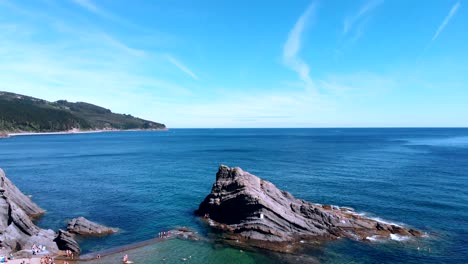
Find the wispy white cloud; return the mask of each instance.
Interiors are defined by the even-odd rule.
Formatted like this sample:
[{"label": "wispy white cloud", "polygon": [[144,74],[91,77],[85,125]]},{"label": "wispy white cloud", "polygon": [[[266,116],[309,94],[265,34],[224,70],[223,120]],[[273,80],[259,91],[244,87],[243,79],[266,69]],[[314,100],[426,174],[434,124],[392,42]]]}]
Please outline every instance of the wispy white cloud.
[{"label": "wispy white cloud", "polygon": [[449,13],[445,18],[441,24],[438,28],[431,41],[433,41],[437,39],[440,34],[444,29],[458,10],[461,4],[459,3],[461,2],[456,2],[452,7]]},{"label": "wispy white cloud", "polygon": [[177,67],[177,68],[191,77],[196,80],[199,80],[199,77],[190,69],[182,63],[173,57],[169,55],[166,55],[166,59],[172,64]]},{"label": "wispy white cloud", "polygon": [[[157,104],[169,100],[174,97],[183,99],[192,95],[190,89],[181,82],[175,82],[167,78],[167,62],[157,55],[129,46],[115,37],[93,28],[82,30],[66,21],[56,24],[56,19],[48,20],[31,12],[29,19],[21,21],[8,19],[0,24],[2,31],[0,35],[0,81],[0,90],[16,92],[50,100],[65,99],[74,101],[79,100],[94,103],[108,107],[118,112],[129,113],[160,121],[166,121],[158,118],[159,114]],[[54,41],[38,42],[33,39],[38,35],[42,35],[46,29],[49,35],[53,34]],[[134,94],[132,98],[133,104],[126,102],[129,93]]]},{"label": "wispy white cloud", "polygon": [[283,52],[283,60],[285,64],[293,70],[297,72],[300,78],[304,83],[306,85],[306,89],[312,92],[317,92],[314,82],[310,76],[310,68],[308,64],[304,60],[298,56],[298,54],[301,48],[301,42],[302,34],[307,23],[316,10],[316,3],[314,2],[309,5],[302,15],[299,18],[290,32],[287,40],[284,45]]},{"label": "wispy white cloud", "polygon": [[384,0],[370,0],[363,5],[355,15],[349,16],[344,19],[343,34],[346,34],[351,31],[354,25],[369,15],[372,10],[373,10],[384,2]]},{"label": "wispy white cloud", "polygon": [[123,26],[138,29],[142,29],[142,27],[138,26],[137,26],[131,22],[104,9],[95,4],[92,0],[71,0],[71,1],[92,13],[104,19],[105,19],[118,23]]},{"label": "wispy white cloud", "polygon": [[107,16],[107,13],[103,11],[99,8],[90,0],[71,0],[75,3],[88,10],[89,11],[101,16]]},{"label": "wispy white cloud", "polygon": [[108,42],[111,45],[129,54],[136,56],[140,56],[140,57],[145,55],[145,51],[143,50],[132,48],[126,45],[120,41],[113,37],[105,33],[100,33],[99,36],[101,38]]}]

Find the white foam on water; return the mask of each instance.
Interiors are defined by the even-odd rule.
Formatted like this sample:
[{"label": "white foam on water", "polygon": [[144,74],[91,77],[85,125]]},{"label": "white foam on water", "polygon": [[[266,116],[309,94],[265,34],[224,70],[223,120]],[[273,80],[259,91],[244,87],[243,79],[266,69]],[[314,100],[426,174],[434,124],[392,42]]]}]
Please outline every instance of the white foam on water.
[{"label": "white foam on water", "polygon": [[366,237],[366,239],[373,242],[382,240],[378,238],[380,237],[379,236],[373,235],[374,236],[370,236]]},{"label": "white foam on water", "polygon": [[385,220],[382,219],[377,217],[370,217],[370,219],[374,220],[381,223],[389,225],[393,225],[399,227],[403,227],[401,226],[403,225],[399,224]]},{"label": "white foam on water", "polygon": [[390,234],[390,239],[396,241],[405,241],[411,239],[407,236],[402,236],[395,234]]}]

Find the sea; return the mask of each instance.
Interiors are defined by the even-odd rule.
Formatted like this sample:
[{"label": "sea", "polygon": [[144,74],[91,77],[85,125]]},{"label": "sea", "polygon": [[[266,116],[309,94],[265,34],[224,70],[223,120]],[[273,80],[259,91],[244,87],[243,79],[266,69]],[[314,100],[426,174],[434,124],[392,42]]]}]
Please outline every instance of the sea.
[{"label": "sea", "polygon": [[[219,165],[237,166],[268,181],[302,199],[317,203],[351,207],[365,215],[425,231],[428,236],[419,239],[360,242],[344,239],[318,244],[295,255],[274,253],[260,250],[250,250],[229,246],[218,240],[197,241],[169,240],[126,251],[130,259],[136,263],[402,263],[468,263],[468,128],[324,128],[320,129],[171,129],[166,131],[116,132],[62,135],[18,136],[0,140],[0,166],[14,183],[46,211],[45,215],[37,221],[38,226],[55,230],[66,228],[66,220],[80,216],[119,229],[117,234],[94,238],[78,238],[84,254],[113,248],[153,238],[160,232],[183,226],[196,230],[203,237],[211,237],[211,230],[192,214],[211,189]],[[121,256],[116,254],[91,263],[121,263]]]}]

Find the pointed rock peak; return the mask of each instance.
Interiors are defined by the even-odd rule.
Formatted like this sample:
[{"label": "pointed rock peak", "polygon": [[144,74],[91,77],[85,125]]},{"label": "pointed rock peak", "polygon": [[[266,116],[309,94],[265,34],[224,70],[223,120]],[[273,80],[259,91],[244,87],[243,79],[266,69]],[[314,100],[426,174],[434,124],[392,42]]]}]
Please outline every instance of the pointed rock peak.
[{"label": "pointed rock peak", "polygon": [[222,178],[227,179],[234,179],[244,174],[244,172],[241,168],[237,167],[235,167],[231,168],[225,165],[220,165],[220,166],[216,175],[217,180]]}]

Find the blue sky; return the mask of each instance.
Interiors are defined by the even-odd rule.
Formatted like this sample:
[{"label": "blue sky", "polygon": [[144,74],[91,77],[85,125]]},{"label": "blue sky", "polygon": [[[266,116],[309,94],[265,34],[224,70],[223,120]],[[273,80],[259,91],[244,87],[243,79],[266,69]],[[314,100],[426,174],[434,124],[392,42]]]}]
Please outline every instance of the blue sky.
[{"label": "blue sky", "polygon": [[366,127],[411,126],[468,126],[468,1],[409,1],[404,0],[324,1],[187,1],[45,0],[28,1],[0,0],[0,90],[15,92],[55,101],[61,99],[94,103],[111,109],[115,112],[126,113],[161,122],[171,127]]}]

